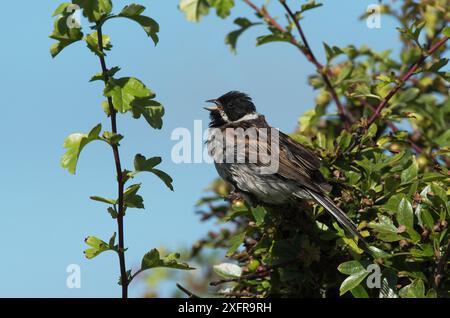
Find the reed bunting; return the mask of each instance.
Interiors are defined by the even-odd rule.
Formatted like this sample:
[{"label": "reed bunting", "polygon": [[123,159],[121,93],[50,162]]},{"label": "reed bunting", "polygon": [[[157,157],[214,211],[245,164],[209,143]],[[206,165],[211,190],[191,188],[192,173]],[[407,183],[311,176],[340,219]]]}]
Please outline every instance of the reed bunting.
[{"label": "reed bunting", "polygon": [[[231,91],[218,98],[206,101],[216,105],[204,108],[210,112],[210,132],[207,142],[208,149],[215,162],[215,166],[221,178],[232,185],[235,191],[241,195],[250,205],[263,204],[272,206],[295,205],[302,199],[314,200],[321,205],[352,235],[361,238],[356,226],[338,206],[328,197],[327,193],[331,188],[319,170],[320,160],[315,154],[280,131],[268,125],[264,116],[258,113],[252,99],[246,94],[235,91]],[[271,155],[276,154],[276,170],[269,172],[263,172],[263,168],[269,167],[269,163],[263,161],[258,155],[264,150]],[[247,132],[252,129],[257,130],[258,138],[252,138],[250,133],[241,138],[237,138],[236,130]],[[277,136],[276,147],[269,141],[275,135]],[[234,156],[232,161],[227,156],[231,152]],[[244,160],[238,160],[238,156],[242,156]],[[222,136],[220,141],[218,135]]]}]

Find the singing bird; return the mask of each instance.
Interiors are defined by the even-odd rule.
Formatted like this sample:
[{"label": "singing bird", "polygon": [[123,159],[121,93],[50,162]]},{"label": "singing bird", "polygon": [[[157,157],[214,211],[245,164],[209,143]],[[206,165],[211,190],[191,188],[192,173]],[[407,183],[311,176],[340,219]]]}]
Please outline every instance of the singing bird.
[{"label": "singing bird", "polygon": [[[268,165],[260,160],[230,161],[225,159],[225,153],[231,149],[224,149],[231,146],[227,142],[218,143],[210,132],[207,142],[207,147],[215,162],[215,166],[220,177],[233,186],[234,190],[241,195],[252,205],[261,203],[272,206],[294,205],[299,203],[299,200],[314,200],[325,208],[351,235],[361,238],[356,226],[347,216],[330,198],[327,194],[331,188],[319,170],[321,161],[315,154],[280,131],[276,130],[278,136],[277,149],[277,170],[270,173],[262,172],[262,168]],[[210,112],[210,131],[215,130],[221,132],[226,140],[228,133],[239,128],[245,131],[252,128],[261,131],[267,132],[266,138],[234,138],[231,151],[237,155],[238,149],[245,149],[244,159],[248,159],[260,149],[268,149],[268,152],[274,152],[269,140],[275,129],[268,125],[264,116],[258,113],[252,100],[247,94],[236,91],[231,91],[216,99],[206,101],[216,105],[204,108]],[[221,145],[219,151],[223,156],[217,156],[218,152],[217,145]],[[267,145],[260,145],[261,141]]]}]

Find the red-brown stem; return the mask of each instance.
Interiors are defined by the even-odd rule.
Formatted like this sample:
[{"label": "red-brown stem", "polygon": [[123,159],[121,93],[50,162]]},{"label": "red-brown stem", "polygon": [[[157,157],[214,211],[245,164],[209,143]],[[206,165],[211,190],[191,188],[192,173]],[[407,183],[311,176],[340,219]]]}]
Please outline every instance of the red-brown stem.
[{"label": "red-brown stem", "polygon": [[397,84],[391,90],[388,94],[379,104],[374,113],[368,122],[368,125],[372,124],[379,116],[383,108],[387,106],[390,100],[401,88],[408,79],[411,78],[420,66],[423,64],[427,57],[431,55],[441,47],[445,44],[449,37],[445,36],[431,47],[426,53],[422,55],[416,63],[409,68],[399,80]]},{"label": "red-brown stem", "polygon": [[[408,141],[412,148],[419,154],[423,152],[423,149],[419,146],[409,137],[408,136]],[[361,98],[361,99],[358,100],[366,107],[372,110],[372,112],[375,112],[375,108],[371,105],[366,100]],[[385,122],[388,126],[394,133],[398,131],[399,130],[395,124],[390,121]]]},{"label": "red-brown stem", "polygon": [[[304,45],[301,45],[293,36],[290,41],[290,42],[296,46],[315,67],[317,71],[322,77],[327,88],[337,107],[339,116],[340,116],[343,122],[345,129],[349,129],[349,123],[351,120],[346,113],[344,108],[332,84],[324,67],[316,58],[309,44],[296,16],[283,0],[279,0],[295,24]],[[288,31],[279,24],[264,8],[260,8],[254,4],[251,0],[242,0],[260,15],[263,17],[266,22],[283,33],[288,33]]]},{"label": "red-brown stem", "polygon": [[[128,281],[125,258],[124,245],[124,226],[123,222],[124,214],[124,202],[123,198],[124,194],[124,186],[119,149],[116,143],[111,145],[113,152],[117,176],[118,196],[118,213],[117,217],[118,235],[118,252],[120,269],[122,294],[122,298],[128,298]],[[105,62],[103,44],[102,28],[101,24],[97,24],[98,46],[101,53],[99,56],[101,66],[104,78],[105,86],[109,80],[108,69]],[[107,100],[109,109],[112,133],[117,134],[117,122],[116,117],[117,113],[114,107],[113,102],[111,97],[108,97]]]}]

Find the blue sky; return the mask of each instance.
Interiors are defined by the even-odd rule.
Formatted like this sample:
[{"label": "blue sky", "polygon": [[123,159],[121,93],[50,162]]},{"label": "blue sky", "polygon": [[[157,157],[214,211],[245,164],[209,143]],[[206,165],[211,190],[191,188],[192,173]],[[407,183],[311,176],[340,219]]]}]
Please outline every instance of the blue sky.
[{"label": "blue sky", "polygon": [[[119,275],[117,256],[107,252],[92,260],[86,260],[82,252],[86,247],[82,239],[89,234],[108,239],[117,227],[107,213],[103,205],[89,200],[90,195],[115,197],[114,167],[110,150],[101,143],[93,143],[86,148],[80,159],[76,176],[69,175],[59,164],[64,137],[74,132],[86,132],[99,122],[108,125],[101,108],[101,83],[88,83],[89,78],[99,70],[98,60],[81,42],[68,48],[53,61],[48,51],[52,41],[48,38],[53,22],[51,14],[61,1],[42,0],[38,1],[27,0],[22,2],[4,1],[1,12],[2,46],[0,53],[1,116],[0,116],[2,183],[0,194],[1,203],[0,238],[2,252],[0,270],[4,274],[0,286],[0,297],[116,297],[120,295],[117,279]],[[252,96],[260,112],[265,114],[271,124],[287,132],[295,128],[298,115],[313,106],[314,93],[307,83],[307,76],[313,72],[311,65],[292,47],[282,43],[277,43],[255,48],[254,39],[265,32],[262,28],[247,32],[238,44],[238,55],[232,55],[224,44],[224,34],[234,29],[231,18],[252,13],[240,3],[230,18],[224,21],[214,15],[204,18],[200,24],[189,23],[177,9],[177,0],[136,1],[147,6],[147,12],[161,24],[160,41],[156,49],[137,24],[124,20],[109,22],[104,31],[111,36],[114,48],[107,58],[108,66],[121,65],[121,76],[135,76],[152,88],[166,107],[165,125],[162,131],[152,130],[143,120],[135,121],[126,116],[119,117],[119,129],[125,136],[121,148],[124,166],[131,167],[135,153],[164,157],[162,168],[174,177],[175,192],[171,192],[153,176],[147,175],[139,178],[143,183],[142,193],[146,206],[146,210],[130,210],[126,217],[127,262],[129,267],[138,265],[143,254],[152,247],[165,246],[172,248],[189,245],[215,224],[199,224],[194,205],[216,173],[212,164],[173,164],[169,158],[174,142],[170,138],[171,131],[179,126],[192,130],[196,119],[208,120],[202,102],[233,89],[245,91]],[[324,6],[307,14],[302,25],[319,60],[324,60],[322,41],[331,45],[366,44],[378,50],[398,49],[397,32],[392,19],[382,18],[382,29],[370,29],[357,18],[373,0],[343,1],[323,0]],[[81,267],[81,289],[66,288],[66,266],[78,263]],[[141,289],[131,285],[130,296],[140,296]],[[116,11],[130,2],[114,0]]]}]

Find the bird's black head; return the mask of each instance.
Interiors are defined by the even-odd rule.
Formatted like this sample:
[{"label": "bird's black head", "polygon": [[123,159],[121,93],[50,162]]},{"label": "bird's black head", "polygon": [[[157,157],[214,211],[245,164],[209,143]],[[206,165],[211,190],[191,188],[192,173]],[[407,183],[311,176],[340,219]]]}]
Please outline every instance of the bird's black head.
[{"label": "bird's black head", "polygon": [[[216,104],[217,108],[208,108],[211,112],[211,119],[221,113],[223,121],[229,120],[228,121],[232,122],[240,119],[246,115],[251,114],[256,112],[256,108],[251,99],[247,94],[240,92],[236,91],[232,91],[227,93],[216,99],[210,100],[207,102],[212,102]],[[226,117],[222,115],[225,113]]]}]

